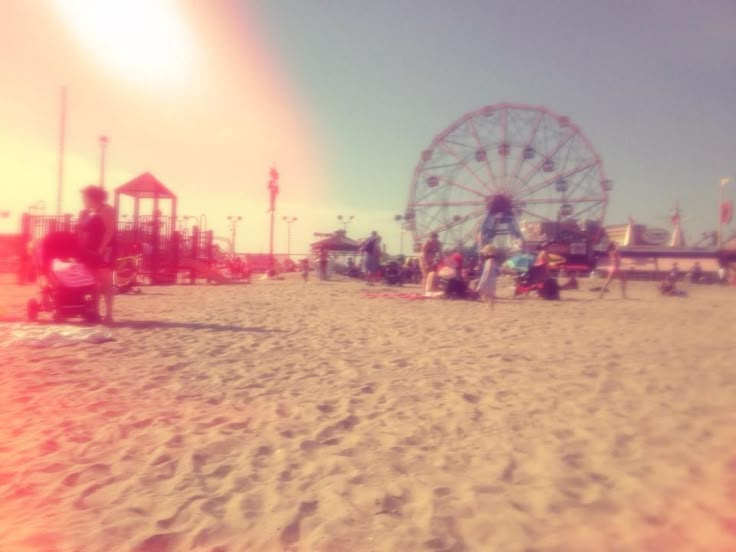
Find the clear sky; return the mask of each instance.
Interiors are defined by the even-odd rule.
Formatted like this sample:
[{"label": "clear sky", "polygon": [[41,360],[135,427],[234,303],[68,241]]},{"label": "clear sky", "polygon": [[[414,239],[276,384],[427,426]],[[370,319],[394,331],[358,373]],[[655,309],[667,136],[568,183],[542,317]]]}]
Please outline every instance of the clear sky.
[{"label": "clear sky", "polygon": [[[679,199],[690,235],[715,227],[719,178],[736,174],[736,1],[620,0],[613,2],[582,0],[509,1],[469,0],[270,0],[262,2],[213,1],[207,4],[181,1],[8,0],[0,5],[0,78],[4,84],[0,102],[0,202],[15,213],[38,198],[54,205],[58,92],[59,84],[69,85],[69,120],[66,209],[77,210],[76,190],[97,178],[97,134],[110,135],[108,179],[114,186],[148,169],[181,195],[181,214],[205,212],[220,234],[226,233],[225,215],[242,214],[240,249],[257,250],[267,247],[265,172],[275,160],[282,175],[279,215],[297,215],[292,249],[303,250],[314,232],[335,229],[337,214],[356,215],[351,234],[381,230],[391,250],[398,247],[398,228],[391,218],[405,209],[413,168],[432,138],[465,112],[505,100],[542,105],[578,123],[604,159],[607,174],[614,182],[606,223],[624,222],[628,216],[662,227],[673,204]],[[280,223],[277,243],[284,249],[285,227]],[[98,6],[80,20],[80,5]]]}]

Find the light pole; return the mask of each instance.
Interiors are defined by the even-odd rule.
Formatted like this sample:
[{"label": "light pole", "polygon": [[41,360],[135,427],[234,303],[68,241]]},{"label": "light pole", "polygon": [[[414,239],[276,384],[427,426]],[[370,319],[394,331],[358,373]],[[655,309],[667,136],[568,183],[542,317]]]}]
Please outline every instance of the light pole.
[{"label": "light pole", "polygon": [[66,87],[61,87],[61,94],[60,118],[59,129],[58,159],[57,172],[57,197],[56,213],[59,217],[62,213],[63,180],[64,178],[64,158],[66,134],[66,121],[67,99],[67,91]]},{"label": "light pole", "polygon": [[724,192],[725,188],[729,183],[733,182],[733,178],[729,177],[725,177],[720,180],[719,210],[719,221],[718,244],[718,248],[722,250],[723,244],[723,238],[725,221],[724,218]]},{"label": "light pole", "polygon": [[191,219],[197,220],[199,219],[195,216],[193,216],[185,215],[184,217],[183,215],[183,219],[184,225],[183,223],[184,228],[184,232],[187,232],[188,228],[188,221]]},{"label": "light pole", "polygon": [[402,214],[398,214],[394,216],[394,220],[400,225],[400,254],[403,259],[404,253],[404,238],[405,218]]},{"label": "light pole", "polygon": [[298,221],[298,217],[283,216],[282,219],[287,225],[287,258],[290,258],[290,252],[291,230],[291,226],[294,222]]},{"label": "light pole", "polygon": [[343,229],[346,234],[347,232],[347,228],[349,224],[353,221],[354,217],[353,215],[346,217],[342,215],[338,215],[337,218],[343,226]]},{"label": "light pole", "polygon": [[279,174],[274,165],[270,170],[268,186],[269,194],[270,229],[269,246],[269,267],[270,275],[273,275],[275,266],[275,260],[273,251],[274,231],[274,225],[276,205],[276,201],[279,191],[278,180],[279,182]]},{"label": "light pole", "polygon": [[103,135],[99,137],[100,151],[100,169],[99,184],[101,188],[105,189],[105,174],[106,152],[107,146],[109,142],[109,138]]},{"label": "light pole", "polygon": [[236,234],[237,228],[237,224],[242,221],[242,216],[229,216],[226,218],[230,221],[231,227],[231,255],[235,255]]}]

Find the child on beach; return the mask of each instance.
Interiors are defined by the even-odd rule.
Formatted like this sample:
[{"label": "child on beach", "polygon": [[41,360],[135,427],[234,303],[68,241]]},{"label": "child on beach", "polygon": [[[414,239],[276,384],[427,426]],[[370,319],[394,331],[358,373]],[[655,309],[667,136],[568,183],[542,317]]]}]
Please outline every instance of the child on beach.
[{"label": "child on beach", "polygon": [[484,258],[482,273],[477,286],[477,290],[482,299],[486,301],[491,309],[493,309],[496,297],[496,286],[499,269],[498,257],[494,247],[489,244],[481,249],[481,254]]}]

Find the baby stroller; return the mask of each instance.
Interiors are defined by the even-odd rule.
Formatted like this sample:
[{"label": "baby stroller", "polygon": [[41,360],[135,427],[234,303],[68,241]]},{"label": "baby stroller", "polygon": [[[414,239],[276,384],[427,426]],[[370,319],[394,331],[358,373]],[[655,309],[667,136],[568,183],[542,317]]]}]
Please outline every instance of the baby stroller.
[{"label": "baby stroller", "polygon": [[383,269],[383,279],[385,284],[393,286],[399,286],[403,285],[403,276],[401,266],[396,261],[391,261],[386,264]]},{"label": "baby stroller", "polygon": [[544,266],[532,266],[526,271],[521,273],[517,278],[514,294],[515,296],[526,295],[532,292],[537,292],[540,297],[547,300],[556,300],[560,298],[558,281],[550,277],[545,277],[546,272]]},{"label": "baby stroller", "polygon": [[51,312],[54,320],[59,322],[69,317],[80,316],[90,322],[100,320],[95,300],[96,282],[94,276],[79,260],[80,254],[77,238],[73,233],[56,232],[48,235],[42,240],[39,248],[36,252],[37,271],[39,275],[38,281],[40,289],[39,296],[28,301],[27,306],[27,318],[35,322],[41,312]]}]

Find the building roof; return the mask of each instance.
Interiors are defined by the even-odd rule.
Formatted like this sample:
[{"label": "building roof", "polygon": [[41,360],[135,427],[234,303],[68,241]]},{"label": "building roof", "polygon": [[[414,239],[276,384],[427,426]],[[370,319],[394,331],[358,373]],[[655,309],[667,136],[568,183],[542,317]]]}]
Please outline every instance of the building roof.
[{"label": "building roof", "polygon": [[311,244],[311,249],[316,250],[326,249],[330,251],[357,252],[360,248],[359,243],[347,237],[343,231],[338,231],[333,235],[318,241]]},{"label": "building roof", "polygon": [[167,199],[176,199],[176,195],[165,186],[149,172],[146,172],[115,189],[115,193],[143,199],[148,199],[157,197]]}]

